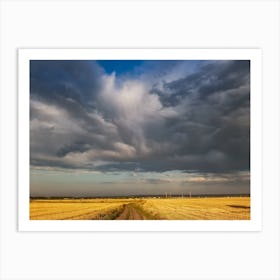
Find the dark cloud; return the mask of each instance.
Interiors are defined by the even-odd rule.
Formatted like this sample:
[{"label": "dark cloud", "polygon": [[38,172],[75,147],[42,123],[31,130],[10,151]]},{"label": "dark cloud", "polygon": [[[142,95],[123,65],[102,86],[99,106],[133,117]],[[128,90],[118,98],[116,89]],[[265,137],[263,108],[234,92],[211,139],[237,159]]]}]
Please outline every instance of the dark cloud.
[{"label": "dark cloud", "polygon": [[[154,67],[146,71],[151,75],[144,74],[117,79],[113,75],[107,75],[95,61],[32,61],[30,74],[31,110],[31,165],[38,166],[106,171],[159,171],[180,170],[184,171],[222,173],[250,170],[250,61],[218,61],[190,62],[191,70],[187,71],[188,61],[180,62],[173,61],[166,63],[164,71],[153,62]],[[142,73],[149,63],[148,63],[141,67]]]},{"label": "dark cloud", "polygon": [[92,61],[78,60],[47,60],[43,61],[37,60],[32,60],[30,63],[30,92],[31,96],[37,96],[50,102],[59,102],[64,101],[64,98],[71,98],[86,106],[90,100],[92,95],[96,94],[99,90],[101,86],[100,76],[103,72],[96,62]]},{"label": "dark cloud", "polygon": [[89,150],[90,150],[91,146],[87,143],[85,143],[81,141],[78,141],[70,145],[66,145],[59,149],[56,154],[59,157],[63,157],[68,154],[68,153],[73,152],[83,153]]},{"label": "dark cloud", "polygon": [[159,94],[163,103],[164,104],[172,106],[179,104],[188,95],[192,95],[196,97],[196,99],[204,99],[213,94],[226,91],[232,89],[236,89],[246,84],[249,85],[250,71],[250,61],[244,60],[236,60],[232,61],[214,61],[202,66],[199,70],[185,77],[168,83],[164,83],[162,91],[153,86],[151,92],[154,93]]}]

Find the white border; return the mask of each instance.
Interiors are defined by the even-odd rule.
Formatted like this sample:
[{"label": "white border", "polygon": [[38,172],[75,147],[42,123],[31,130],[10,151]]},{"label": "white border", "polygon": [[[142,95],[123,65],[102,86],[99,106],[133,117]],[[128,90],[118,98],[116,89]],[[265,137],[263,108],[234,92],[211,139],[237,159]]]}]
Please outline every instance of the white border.
[{"label": "white border", "polygon": [[[19,133],[18,146],[19,150],[18,171],[18,199],[19,203],[18,208],[18,230],[21,231],[262,231],[262,126],[262,96],[261,92],[262,84],[261,49],[18,49],[18,72],[19,82],[18,86],[19,102],[19,108],[18,121]],[[251,112],[251,220],[218,221],[214,220],[200,221],[195,220],[173,221],[162,220],[158,221],[51,221],[45,221],[29,220],[29,109],[29,60],[84,60],[120,59],[161,60],[251,60]]]}]

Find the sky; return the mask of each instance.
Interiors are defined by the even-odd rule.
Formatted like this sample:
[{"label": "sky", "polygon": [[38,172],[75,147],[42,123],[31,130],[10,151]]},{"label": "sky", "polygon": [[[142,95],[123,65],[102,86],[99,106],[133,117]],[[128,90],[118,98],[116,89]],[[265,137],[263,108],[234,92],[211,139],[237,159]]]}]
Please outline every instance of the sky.
[{"label": "sky", "polygon": [[250,193],[250,60],[129,60],[31,60],[30,65],[30,196],[101,196],[160,195],[218,194],[222,195]]}]

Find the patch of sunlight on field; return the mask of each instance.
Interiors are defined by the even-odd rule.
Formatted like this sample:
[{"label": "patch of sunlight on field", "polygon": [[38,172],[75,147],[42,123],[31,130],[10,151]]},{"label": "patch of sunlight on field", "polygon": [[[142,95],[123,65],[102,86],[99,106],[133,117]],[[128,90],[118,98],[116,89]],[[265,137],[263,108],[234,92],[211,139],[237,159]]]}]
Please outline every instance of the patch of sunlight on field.
[{"label": "patch of sunlight on field", "polygon": [[211,198],[207,197],[205,198],[168,198],[146,199],[146,202],[142,206],[143,210],[160,219],[167,220],[250,220],[250,197],[221,197]]},{"label": "patch of sunlight on field", "polygon": [[32,199],[30,202],[30,220],[82,220],[103,219],[113,219],[117,214],[123,210],[124,204],[128,203],[132,200],[126,199],[84,199]]}]

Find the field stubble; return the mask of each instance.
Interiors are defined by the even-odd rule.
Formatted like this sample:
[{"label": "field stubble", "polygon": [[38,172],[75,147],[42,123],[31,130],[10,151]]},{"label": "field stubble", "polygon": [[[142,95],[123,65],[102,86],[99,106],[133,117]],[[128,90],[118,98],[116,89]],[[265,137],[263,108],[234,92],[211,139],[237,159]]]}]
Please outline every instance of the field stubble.
[{"label": "field stubble", "polygon": [[142,198],[144,199],[134,198],[120,199],[116,198],[94,199],[30,199],[30,219],[33,220],[121,220],[131,219],[136,220],[250,220],[250,197],[207,197],[205,198]]}]

